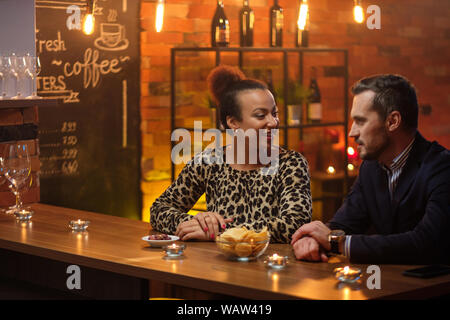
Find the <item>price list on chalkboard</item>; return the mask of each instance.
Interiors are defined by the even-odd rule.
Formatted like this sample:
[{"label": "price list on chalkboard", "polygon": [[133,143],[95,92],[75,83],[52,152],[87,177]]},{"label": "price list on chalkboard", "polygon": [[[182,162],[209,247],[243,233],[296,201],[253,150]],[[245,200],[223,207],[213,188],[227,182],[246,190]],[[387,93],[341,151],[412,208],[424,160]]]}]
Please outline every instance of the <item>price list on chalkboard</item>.
[{"label": "price list on chalkboard", "polygon": [[39,133],[41,137],[45,136],[48,143],[41,143],[40,148],[44,151],[46,155],[41,155],[40,160],[42,164],[40,174],[41,178],[64,175],[79,175],[78,167],[79,165],[77,157],[78,151],[77,147],[78,141],[76,131],[77,121],[65,121],[61,124],[60,129],[41,129]]},{"label": "price list on chalkboard", "polygon": [[95,19],[94,33],[87,35],[81,30],[83,19],[88,9],[88,1],[42,1],[36,0],[36,49],[43,67],[37,78],[38,94],[43,97],[61,98],[62,102],[58,107],[39,108],[39,132],[41,173],[41,202],[73,208],[139,219],[141,212],[140,182],[139,80],[139,2],[127,0],[97,0],[93,12]]}]

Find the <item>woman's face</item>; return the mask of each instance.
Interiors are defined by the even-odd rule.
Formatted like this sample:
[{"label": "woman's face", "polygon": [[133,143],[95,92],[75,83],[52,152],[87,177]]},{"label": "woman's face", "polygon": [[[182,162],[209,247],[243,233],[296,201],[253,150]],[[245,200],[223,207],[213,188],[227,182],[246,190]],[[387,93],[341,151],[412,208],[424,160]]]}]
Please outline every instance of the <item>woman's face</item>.
[{"label": "woman's face", "polygon": [[239,93],[237,98],[241,109],[241,121],[233,117],[227,117],[227,124],[232,130],[241,129],[245,132],[249,129],[255,129],[259,142],[259,135],[262,134],[267,138],[267,144],[270,145],[272,141],[273,135],[272,129],[276,129],[279,125],[278,110],[272,94],[269,90],[255,89],[248,90],[245,90]]}]

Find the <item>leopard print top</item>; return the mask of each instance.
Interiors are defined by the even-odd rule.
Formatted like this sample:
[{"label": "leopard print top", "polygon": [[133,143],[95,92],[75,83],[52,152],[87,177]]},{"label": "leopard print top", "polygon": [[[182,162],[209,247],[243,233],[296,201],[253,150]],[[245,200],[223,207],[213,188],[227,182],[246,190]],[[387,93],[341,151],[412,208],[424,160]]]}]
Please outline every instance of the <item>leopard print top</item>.
[{"label": "leopard print top", "polygon": [[197,201],[202,194],[206,192],[207,210],[221,214],[225,218],[234,217],[233,222],[228,224],[226,228],[242,226],[255,230],[260,230],[266,225],[271,235],[271,242],[289,243],[292,235],[300,226],[311,221],[312,202],[310,188],[310,181],[307,161],[300,153],[279,148],[278,167],[274,174],[262,174],[259,169],[245,171],[232,168],[229,164],[200,161],[210,159],[215,153],[210,148],[200,153],[188,162],[172,185],[154,202],[150,210],[150,222],[153,229],[164,233],[173,234],[180,223],[194,218],[187,213]]}]

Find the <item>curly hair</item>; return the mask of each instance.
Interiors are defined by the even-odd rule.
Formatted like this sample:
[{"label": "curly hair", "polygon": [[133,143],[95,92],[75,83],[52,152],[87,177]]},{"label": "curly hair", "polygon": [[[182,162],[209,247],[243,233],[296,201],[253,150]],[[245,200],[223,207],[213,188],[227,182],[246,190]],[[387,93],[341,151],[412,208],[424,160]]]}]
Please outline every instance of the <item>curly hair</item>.
[{"label": "curly hair", "polygon": [[225,65],[221,65],[213,69],[208,76],[207,80],[208,84],[208,88],[214,101],[219,109],[219,115],[222,126],[226,129],[230,129],[226,122],[227,116],[235,117],[238,121],[242,121],[241,107],[238,100],[238,94],[245,90],[255,90],[253,89],[267,90],[267,85],[259,80],[253,79],[248,79],[245,75],[239,68]]}]

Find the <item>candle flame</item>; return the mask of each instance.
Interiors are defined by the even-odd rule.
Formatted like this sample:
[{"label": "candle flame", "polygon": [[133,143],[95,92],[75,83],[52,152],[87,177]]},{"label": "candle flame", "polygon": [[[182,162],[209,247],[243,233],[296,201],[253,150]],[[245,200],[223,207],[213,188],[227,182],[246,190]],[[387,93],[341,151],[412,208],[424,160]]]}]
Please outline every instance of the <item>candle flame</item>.
[{"label": "candle flame", "polygon": [[349,272],[349,267],[347,266],[345,267],[344,268],[344,273],[346,276]]}]

